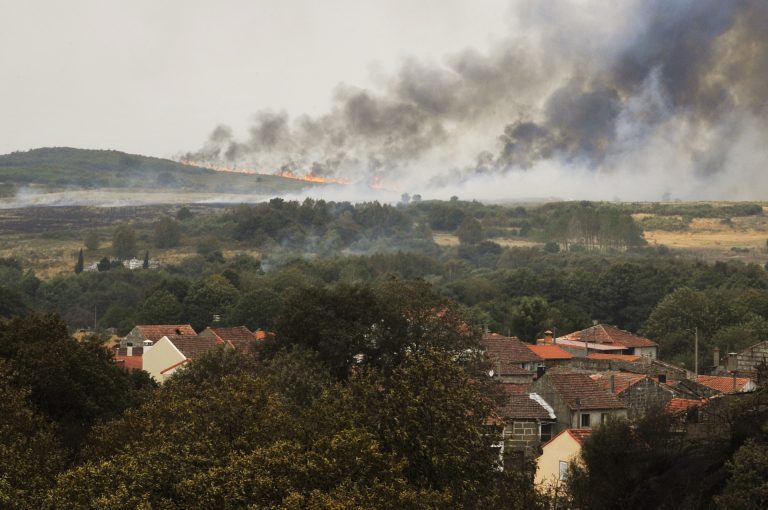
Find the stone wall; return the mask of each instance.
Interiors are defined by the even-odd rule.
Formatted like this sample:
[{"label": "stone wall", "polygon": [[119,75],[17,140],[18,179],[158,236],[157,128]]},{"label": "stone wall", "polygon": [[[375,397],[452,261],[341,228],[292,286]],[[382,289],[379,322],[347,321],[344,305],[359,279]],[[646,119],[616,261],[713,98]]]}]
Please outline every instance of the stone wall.
[{"label": "stone wall", "polygon": [[623,401],[628,407],[628,419],[633,420],[643,417],[649,409],[662,407],[672,399],[673,395],[672,391],[659,384],[655,381],[651,379],[645,379],[631,386],[618,395],[619,399]]},{"label": "stone wall", "polygon": [[505,449],[527,451],[537,449],[540,441],[539,432],[539,425],[537,421],[531,420],[516,420],[506,426],[504,430]]}]

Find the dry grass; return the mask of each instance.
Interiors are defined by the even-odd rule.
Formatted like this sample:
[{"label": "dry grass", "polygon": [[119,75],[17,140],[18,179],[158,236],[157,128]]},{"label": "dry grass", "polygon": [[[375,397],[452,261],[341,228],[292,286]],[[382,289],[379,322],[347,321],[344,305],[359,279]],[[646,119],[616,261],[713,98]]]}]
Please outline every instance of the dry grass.
[{"label": "dry grass", "polygon": [[[525,247],[542,246],[542,243],[516,238],[509,237],[507,238],[493,238],[489,240],[505,247]],[[433,239],[435,243],[441,246],[457,246],[459,243],[458,237],[452,234],[440,233],[433,233]]]},{"label": "dry grass", "polygon": [[694,218],[688,230],[675,232],[655,230],[645,232],[645,239],[652,245],[664,245],[670,248],[684,251],[707,260],[730,260],[737,259],[745,262],[764,263],[768,257],[766,250],[766,241],[768,237],[768,217],[758,216],[732,218],[731,224],[723,223],[720,219],[706,218]]}]

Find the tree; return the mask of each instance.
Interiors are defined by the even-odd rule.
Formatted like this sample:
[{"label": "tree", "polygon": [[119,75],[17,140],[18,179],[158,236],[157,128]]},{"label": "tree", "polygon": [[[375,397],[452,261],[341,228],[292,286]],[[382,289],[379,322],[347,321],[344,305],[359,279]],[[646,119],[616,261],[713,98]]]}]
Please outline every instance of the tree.
[{"label": "tree", "polygon": [[124,260],[132,258],[135,254],[136,246],[136,237],[134,229],[129,226],[124,225],[117,228],[113,235],[113,254],[119,259]]},{"label": "tree", "polygon": [[86,235],[84,242],[85,247],[90,251],[94,251],[98,249],[100,244],[100,240],[99,236],[97,232],[91,229]]},{"label": "tree", "polygon": [[239,296],[239,292],[227,279],[220,275],[214,275],[192,284],[185,298],[183,305],[183,316],[198,332],[213,323],[214,315],[223,317],[230,313]]},{"label": "tree", "polygon": [[177,211],[176,215],[176,219],[179,221],[183,221],[189,219],[193,217],[193,215],[189,208],[187,206],[183,206]]},{"label": "tree", "polygon": [[180,302],[173,294],[166,290],[160,289],[150,294],[139,306],[136,313],[136,320],[141,324],[174,324],[180,321],[182,313],[182,307]]},{"label": "tree", "polygon": [[754,438],[749,438],[736,452],[732,460],[726,464],[730,475],[723,493],[715,498],[718,508],[725,510],[752,509],[768,508],[768,445],[759,442]]},{"label": "tree", "polygon": [[53,487],[56,474],[65,467],[66,455],[57,440],[50,425],[29,407],[29,391],[15,387],[11,370],[5,360],[0,359],[0,439],[0,450],[2,457],[0,464],[0,507],[10,509],[27,509],[38,508],[47,491]]},{"label": "tree", "polygon": [[97,264],[97,270],[100,272],[109,271],[111,267],[111,262],[108,257],[103,257]]},{"label": "tree", "polygon": [[483,239],[483,234],[482,227],[479,221],[469,215],[462,222],[458,228],[456,234],[461,244],[473,245],[480,243]]},{"label": "tree", "polygon": [[178,222],[167,216],[164,216],[155,223],[153,237],[155,247],[160,248],[169,248],[178,246],[180,241],[181,233],[181,227]]},{"label": "tree", "polygon": [[83,273],[82,272],[84,268],[84,260],[82,247],[79,251],[79,253],[77,261],[75,265],[74,272],[77,274]]}]

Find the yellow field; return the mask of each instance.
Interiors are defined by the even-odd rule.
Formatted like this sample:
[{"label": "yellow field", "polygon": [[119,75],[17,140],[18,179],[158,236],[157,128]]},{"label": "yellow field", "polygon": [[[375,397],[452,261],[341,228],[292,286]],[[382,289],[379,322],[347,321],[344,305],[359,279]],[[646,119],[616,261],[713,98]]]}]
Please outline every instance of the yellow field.
[{"label": "yellow field", "polygon": [[707,260],[730,260],[735,259],[747,262],[764,263],[768,258],[766,250],[766,241],[768,237],[768,217],[749,217],[733,218],[731,225],[721,223],[720,219],[697,218],[692,221],[687,231],[674,232],[657,230],[645,231],[645,238],[650,245],[663,245],[676,250],[683,250],[699,256]]}]

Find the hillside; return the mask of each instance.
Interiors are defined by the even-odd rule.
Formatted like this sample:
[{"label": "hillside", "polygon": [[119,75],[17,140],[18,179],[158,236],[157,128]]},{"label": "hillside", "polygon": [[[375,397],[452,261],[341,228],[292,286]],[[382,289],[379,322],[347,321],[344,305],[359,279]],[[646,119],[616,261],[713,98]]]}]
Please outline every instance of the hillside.
[{"label": "hillside", "polygon": [[40,148],[24,152],[16,152],[0,156],[0,182],[7,191],[24,187],[31,187],[40,190],[52,191],[64,189],[83,189],[90,190],[107,188],[128,189],[140,189],[191,192],[270,194],[297,191],[311,184],[278,176],[217,172],[209,169],[178,163],[170,160],[131,154],[110,150],[92,150],[69,148]]}]

